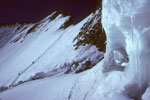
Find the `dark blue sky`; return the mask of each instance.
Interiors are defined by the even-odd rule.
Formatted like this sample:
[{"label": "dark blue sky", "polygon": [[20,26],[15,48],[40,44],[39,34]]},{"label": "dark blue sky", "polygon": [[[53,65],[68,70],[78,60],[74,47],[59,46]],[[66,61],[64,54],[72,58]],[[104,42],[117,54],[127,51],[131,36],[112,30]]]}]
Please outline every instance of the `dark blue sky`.
[{"label": "dark blue sky", "polygon": [[81,20],[88,15],[94,10],[97,8],[98,2],[100,0],[5,0],[1,0],[0,3],[0,23],[11,22],[25,21],[26,22],[34,22],[38,21],[52,13],[52,12],[57,11],[64,11],[70,14],[74,17],[74,21],[77,22]]}]

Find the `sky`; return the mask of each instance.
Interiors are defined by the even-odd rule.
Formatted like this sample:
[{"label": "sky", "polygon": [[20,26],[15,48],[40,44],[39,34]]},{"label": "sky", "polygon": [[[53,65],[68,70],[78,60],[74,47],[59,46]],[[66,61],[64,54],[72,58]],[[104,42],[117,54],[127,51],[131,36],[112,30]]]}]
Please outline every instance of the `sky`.
[{"label": "sky", "polygon": [[0,23],[4,23],[17,22],[21,21],[26,22],[35,22],[39,21],[45,17],[51,14],[52,12],[57,11],[62,11],[67,13],[73,16],[74,18],[74,22],[78,22],[80,21],[87,16],[93,11],[97,8],[99,0],[1,0],[0,3]]}]

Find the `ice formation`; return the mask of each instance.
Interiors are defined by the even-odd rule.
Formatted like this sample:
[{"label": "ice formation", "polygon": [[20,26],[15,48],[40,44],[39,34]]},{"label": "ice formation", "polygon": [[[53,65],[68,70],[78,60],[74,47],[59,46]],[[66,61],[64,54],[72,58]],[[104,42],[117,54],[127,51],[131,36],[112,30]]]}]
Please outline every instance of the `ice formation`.
[{"label": "ice formation", "polygon": [[[127,78],[132,80],[132,84],[137,84],[133,87],[137,89],[129,93],[132,93],[138,90],[138,94],[143,92],[147,86],[149,81],[150,81],[150,63],[149,65],[150,57],[150,38],[149,40],[150,35],[149,30],[150,32],[150,19],[149,21],[150,13],[150,1],[148,0],[103,0],[102,19],[102,23],[107,36],[107,44],[105,58],[105,65],[106,65],[104,69],[113,69],[112,61],[114,61],[113,63],[119,66],[118,68],[126,67],[123,71],[124,71],[128,74],[129,78]],[[116,52],[118,53],[113,53]]]},{"label": "ice formation", "polygon": [[[3,46],[0,50],[0,86],[9,86],[12,82],[14,87],[10,88],[6,91],[0,93],[0,99],[5,100],[66,100],[142,100],[149,100],[150,96],[150,87],[149,83],[150,79],[150,68],[149,64],[150,54],[150,40],[149,38],[150,22],[149,18],[150,14],[150,0],[103,0],[102,5],[102,22],[107,38],[107,43],[106,52],[103,60],[99,61],[93,68],[77,74],[73,74],[70,70],[71,74],[65,73],[68,68],[67,65],[72,64],[71,70],[77,66],[77,61],[82,61],[84,57],[88,60],[89,57],[94,61],[104,53],[99,53],[96,47],[87,45],[81,46],[76,50],[74,50],[74,39],[80,33],[83,26],[87,27],[87,30],[90,30],[90,27],[94,27],[99,20],[99,10],[92,14],[76,25],[72,25],[65,29],[60,29],[60,26],[65,24],[69,17],[62,17],[56,13],[53,14],[56,16],[50,17],[50,16],[43,20],[38,24],[32,24],[26,25],[18,29],[18,26],[10,27],[2,27],[0,30],[1,35],[5,33],[9,34],[9,32],[15,34],[9,37],[7,36],[2,41],[1,37],[0,47]],[[34,26],[34,30],[24,38],[26,31]],[[79,63],[78,67],[82,69],[84,63]],[[33,80],[28,81],[25,79],[31,79],[32,78]],[[20,72],[24,72],[20,77]],[[18,37],[20,33],[22,38]],[[28,67],[31,63],[32,67]],[[38,80],[34,80],[34,79],[40,78]],[[76,43],[78,39],[77,38],[75,41]],[[46,74],[49,77],[45,77]],[[17,75],[19,78],[16,78]]]}]

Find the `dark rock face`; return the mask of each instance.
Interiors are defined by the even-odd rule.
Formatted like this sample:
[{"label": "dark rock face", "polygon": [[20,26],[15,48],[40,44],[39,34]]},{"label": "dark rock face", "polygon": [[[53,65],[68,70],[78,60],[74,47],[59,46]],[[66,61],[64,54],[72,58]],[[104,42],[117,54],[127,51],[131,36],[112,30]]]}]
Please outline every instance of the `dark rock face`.
[{"label": "dark rock face", "polygon": [[73,24],[73,17],[71,15],[69,19],[67,20],[69,21],[67,21],[59,28],[61,29],[65,29],[71,25]]},{"label": "dark rock face", "polygon": [[0,89],[0,93],[7,90],[9,88],[5,86],[1,86]]},{"label": "dark rock face", "polygon": [[75,46],[75,49],[77,49],[81,46],[90,45],[88,44],[93,45],[97,47],[99,51],[105,51],[106,46],[105,42],[106,40],[106,36],[104,31],[102,27],[101,20],[101,12],[100,8],[97,12],[93,13],[93,17],[88,20],[81,29],[81,31],[74,40],[74,41],[77,40],[77,43],[73,46]]},{"label": "dark rock face", "polygon": [[28,30],[25,36],[25,37],[32,32],[34,32],[37,27],[39,24],[38,22],[37,24],[36,24]]},{"label": "dark rock face", "polygon": [[51,21],[53,21],[60,13],[59,12],[55,12],[49,19]]},{"label": "dark rock face", "polygon": [[65,74],[72,73],[76,73],[77,74],[92,68],[99,62],[103,59],[104,55],[103,53],[96,53],[98,54],[94,53],[91,55],[89,54],[88,56],[81,59],[79,59],[76,61],[74,61],[70,63],[66,63],[62,66],[64,67],[68,68],[67,69],[65,73]]}]

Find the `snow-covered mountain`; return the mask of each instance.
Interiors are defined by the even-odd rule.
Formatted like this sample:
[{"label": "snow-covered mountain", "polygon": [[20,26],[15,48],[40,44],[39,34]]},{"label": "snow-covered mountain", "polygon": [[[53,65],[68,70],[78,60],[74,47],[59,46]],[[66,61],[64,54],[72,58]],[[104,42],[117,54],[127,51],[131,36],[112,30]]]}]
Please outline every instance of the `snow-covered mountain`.
[{"label": "snow-covered mountain", "polygon": [[[148,10],[150,2],[147,0],[103,0],[102,9],[102,15],[100,9],[97,10],[76,25],[72,25],[72,17],[62,13],[55,12],[39,22],[35,23],[21,23],[10,25],[0,25],[0,91],[0,99],[5,100],[150,100],[149,71],[149,24],[149,12]],[[106,47],[106,54],[104,52]],[[103,31],[102,24],[104,28]],[[105,36],[104,29],[106,33]]]},{"label": "snow-covered mountain", "polygon": [[[90,15],[82,21],[75,25],[72,24],[72,17],[67,15],[63,13],[55,12],[39,22],[35,23],[20,23],[1,25],[0,30],[0,81],[1,91],[2,91],[8,88],[13,87],[26,82],[47,77],[50,77],[56,75],[62,75],[72,73],[79,73],[87,69],[91,68],[95,65],[101,60],[103,59],[104,52],[100,52],[99,49],[102,47],[104,51],[103,45],[98,47],[90,42],[85,42],[84,45],[78,45],[77,49],[75,45],[80,42],[77,38],[81,31],[87,31],[82,34],[83,36],[95,28],[98,28],[102,26],[96,26],[96,24],[99,24],[101,19],[100,14],[100,9]],[[106,35],[99,30],[95,32],[90,36],[97,34],[101,34]],[[82,28],[87,26],[90,28],[84,29]],[[89,37],[83,38],[87,40]],[[103,41],[104,46],[105,45],[105,41]],[[97,16],[97,19],[94,18]]]}]

